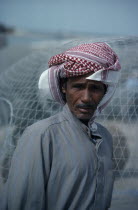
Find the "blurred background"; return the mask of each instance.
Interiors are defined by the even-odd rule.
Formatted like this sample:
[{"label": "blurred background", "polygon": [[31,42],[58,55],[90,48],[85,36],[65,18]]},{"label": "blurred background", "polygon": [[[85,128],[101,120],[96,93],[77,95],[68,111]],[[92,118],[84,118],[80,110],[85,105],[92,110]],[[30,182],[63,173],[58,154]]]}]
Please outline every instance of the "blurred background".
[{"label": "blurred background", "polygon": [[[79,39],[103,37],[111,37],[138,36],[138,30],[137,24],[138,14],[138,0],[106,0],[102,1],[98,0],[69,0],[71,1],[63,0],[23,0],[0,0],[0,49],[6,46],[8,47],[1,52],[0,53],[1,68],[6,68],[17,60],[33,51],[48,47],[48,45],[55,46],[60,43],[75,39]],[[9,53],[12,52],[14,46],[14,53]],[[6,60],[5,58],[6,53]]]},{"label": "blurred background", "polygon": [[0,0],[0,22],[5,26],[5,30],[1,25],[1,31],[5,31],[10,32],[16,36],[16,40],[11,36],[8,44],[22,42],[27,42],[39,40],[45,40],[69,38],[79,37],[86,36],[99,36],[103,35],[110,36],[137,36],[138,34],[137,20],[138,16],[137,10],[138,8],[138,0],[115,0],[106,0],[102,1],[98,0],[74,0],[76,1],[70,0],[71,1],[63,0],[23,0]]},{"label": "blurred background", "polygon": [[137,209],[138,203],[138,167],[137,163],[138,159],[138,141],[137,143],[138,135],[138,64],[138,29],[137,25],[138,15],[138,0],[84,0],[72,0],[68,1],[64,0],[0,0],[0,159],[1,163],[0,174],[0,186],[1,188],[8,173],[7,169],[10,164],[10,158],[23,131],[27,126],[39,120],[50,116],[61,108],[55,103],[49,105],[46,100],[38,91],[37,85],[40,74],[48,67],[47,62],[52,55],[59,53],[77,44],[86,42],[101,41],[105,41],[110,44],[119,56],[122,67],[119,84],[114,98],[98,120],[102,123],[109,129],[113,136],[114,148],[114,162],[115,182],[111,210],[120,210]]}]

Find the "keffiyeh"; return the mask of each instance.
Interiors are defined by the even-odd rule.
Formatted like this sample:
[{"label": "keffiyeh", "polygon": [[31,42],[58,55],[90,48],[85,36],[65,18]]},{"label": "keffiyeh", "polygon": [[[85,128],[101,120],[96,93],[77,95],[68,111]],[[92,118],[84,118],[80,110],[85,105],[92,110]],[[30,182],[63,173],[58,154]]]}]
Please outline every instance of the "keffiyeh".
[{"label": "keffiyeh", "polygon": [[64,53],[53,56],[49,61],[49,69],[45,70],[40,77],[39,82],[39,87],[40,91],[44,93],[48,100],[54,100],[61,104],[65,104],[62,95],[60,88],[60,78],[64,78],[75,77],[86,74],[92,72],[92,75],[86,78],[90,80],[100,81],[107,85],[107,90],[105,95],[99,104],[92,118],[93,121],[95,118],[109,102],[113,95],[115,91],[116,83],[117,85],[119,72],[121,68],[117,54],[113,51],[109,45],[103,42],[96,42],[92,43],[83,44],[76,46],[64,52]]},{"label": "keffiyeh", "polygon": [[86,74],[90,72],[95,72],[99,70],[117,70],[121,67],[120,66],[117,55],[115,53],[107,44],[100,42],[99,43],[85,44],[80,45],[72,48],[68,50],[61,54],[56,55],[51,58],[49,62],[49,67],[64,64],[61,66],[62,70],[62,77],[72,77]]}]

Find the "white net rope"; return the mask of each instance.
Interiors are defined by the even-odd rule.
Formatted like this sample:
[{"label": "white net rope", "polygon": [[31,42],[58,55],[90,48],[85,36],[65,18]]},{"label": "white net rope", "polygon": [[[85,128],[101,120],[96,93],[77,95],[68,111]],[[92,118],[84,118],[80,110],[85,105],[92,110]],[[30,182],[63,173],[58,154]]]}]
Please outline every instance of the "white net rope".
[{"label": "white net rope", "polygon": [[[59,49],[44,50],[33,54],[23,59],[0,74],[0,104],[1,108],[0,113],[0,162],[0,181],[3,182],[7,179],[10,162],[14,150],[22,133],[26,127],[37,121],[48,117],[54,114],[62,108],[57,103],[49,101],[41,96],[38,90],[38,79],[43,71],[48,68],[47,63],[50,57],[58,53],[60,53],[76,44],[84,43],[84,41],[73,41],[64,45]],[[114,148],[114,170],[116,178],[115,179],[113,198],[124,196],[138,195],[138,163],[137,165],[138,157],[138,144],[137,140],[138,136],[138,131],[137,127],[138,119],[138,66],[137,62],[138,58],[138,38],[129,38],[111,39],[111,38],[107,41],[119,56],[122,67],[119,84],[116,92],[112,100],[109,105],[104,111],[97,121],[99,121],[106,126],[113,136]],[[87,41],[85,42],[97,41],[96,39]],[[106,39],[100,39],[100,41],[106,41]]]}]

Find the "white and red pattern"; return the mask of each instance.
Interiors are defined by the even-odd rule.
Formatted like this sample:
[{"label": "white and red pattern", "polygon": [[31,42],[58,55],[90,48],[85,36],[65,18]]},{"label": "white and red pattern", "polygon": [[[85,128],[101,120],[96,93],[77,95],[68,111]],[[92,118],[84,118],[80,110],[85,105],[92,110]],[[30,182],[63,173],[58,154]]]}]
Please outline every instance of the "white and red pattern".
[{"label": "white and red pattern", "polygon": [[86,74],[90,72],[95,72],[101,69],[104,70],[108,70],[110,69],[115,70],[119,70],[120,68],[118,58],[114,51],[106,44],[101,42],[96,42],[98,43],[84,44],[80,45],[72,48],[68,50],[61,54],[56,55],[51,58],[49,62],[49,67],[63,64],[62,67],[63,75],[66,77],[72,77]]}]

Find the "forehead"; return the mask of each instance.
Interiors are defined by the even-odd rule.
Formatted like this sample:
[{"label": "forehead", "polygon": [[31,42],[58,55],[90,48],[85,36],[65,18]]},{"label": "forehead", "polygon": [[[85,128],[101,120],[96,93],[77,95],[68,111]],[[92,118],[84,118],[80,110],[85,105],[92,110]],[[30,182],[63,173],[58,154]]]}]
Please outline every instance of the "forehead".
[{"label": "forehead", "polygon": [[89,80],[88,81],[87,77],[93,74],[91,73],[83,75],[80,76],[74,77],[69,78],[68,81],[70,84],[79,83],[86,83],[100,85],[104,85],[101,81]]}]

